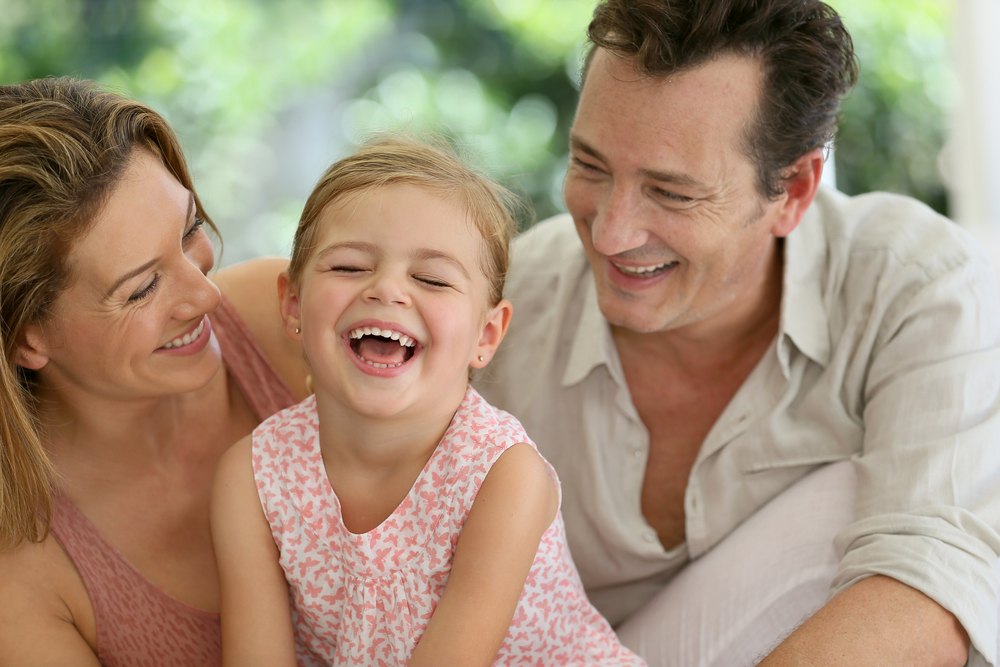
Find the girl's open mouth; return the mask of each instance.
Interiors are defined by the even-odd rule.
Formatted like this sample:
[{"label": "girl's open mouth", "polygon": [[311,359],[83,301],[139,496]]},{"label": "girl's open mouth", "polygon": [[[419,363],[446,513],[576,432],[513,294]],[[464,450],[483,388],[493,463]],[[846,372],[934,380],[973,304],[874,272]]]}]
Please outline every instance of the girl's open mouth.
[{"label": "girl's open mouth", "polygon": [[417,341],[407,335],[394,330],[365,326],[349,331],[349,342],[351,349],[359,360],[370,366],[379,369],[398,368],[414,357]]}]

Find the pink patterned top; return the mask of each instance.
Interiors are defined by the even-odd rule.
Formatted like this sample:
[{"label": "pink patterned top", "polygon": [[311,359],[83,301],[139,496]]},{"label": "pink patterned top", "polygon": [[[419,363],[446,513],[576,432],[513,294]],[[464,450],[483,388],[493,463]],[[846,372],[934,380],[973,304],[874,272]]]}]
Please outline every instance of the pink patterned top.
[{"label": "pink patterned top", "polygon": [[[381,525],[363,535],[352,534],[343,524],[339,502],[326,474],[319,446],[319,427],[314,396],[269,418],[253,432],[253,467],[260,498],[280,553],[280,562],[289,583],[299,665],[405,665],[425,629],[448,580],[455,546],[481,484],[495,461],[511,445],[530,441],[517,419],[490,406],[470,387],[452,422],[405,499]],[[494,665],[644,665],[639,658],[621,646],[607,621],[589,604],[566,544],[562,515],[558,514],[542,539],[509,630]]]},{"label": "pink patterned top", "polygon": [[[74,563],[85,584],[96,618],[98,658],[104,667],[174,667],[213,666],[221,664],[221,638],[219,614],[195,608],[164,592],[132,565],[63,492],[56,490],[53,496],[54,510],[51,526],[52,534]],[[228,301],[223,299],[221,307],[211,316],[213,332],[219,342],[226,369],[260,420],[294,403],[294,395],[268,361],[245,324]]]}]

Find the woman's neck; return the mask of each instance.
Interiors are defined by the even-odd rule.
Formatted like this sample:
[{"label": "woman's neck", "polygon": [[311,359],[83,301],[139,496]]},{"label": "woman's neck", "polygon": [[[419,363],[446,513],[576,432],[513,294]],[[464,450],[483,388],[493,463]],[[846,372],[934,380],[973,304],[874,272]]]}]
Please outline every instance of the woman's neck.
[{"label": "woman's neck", "polygon": [[220,437],[229,424],[232,405],[225,371],[220,371],[207,386],[193,392],[150,398],[124,399],[102,396],[68,387],[57,389],[42,387],[38,393],[38,412],[44,441],[56,469],[62,474],[77,472],[98,474],[105,478],[112,478],[188,456],[201,456],[206,436],[217,430]]}]

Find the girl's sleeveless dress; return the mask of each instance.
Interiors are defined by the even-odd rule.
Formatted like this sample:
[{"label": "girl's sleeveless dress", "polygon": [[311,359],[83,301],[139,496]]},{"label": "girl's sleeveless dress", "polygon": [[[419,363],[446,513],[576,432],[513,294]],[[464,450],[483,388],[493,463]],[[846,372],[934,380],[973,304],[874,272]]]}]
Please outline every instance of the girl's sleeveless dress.
[{"label": "girl's sleeveless dress", "polygon": [[[253,433],[253,467],[260,499],[280,552],[280,563],[289,582],[299,665],[405,665],[425,629],[448,580],[455,545],[479,489],[492,464],[511,445],[530,441],[516,418],[489,405],[470,386],[452,422],[405,499],[381,525],[362,535],[350,533],[343,524],[339,502],[327,478],[320,451],[314,396],[265,420]],[[561,513],[557,515],[542,539],[509,630],[494,665],[643,665],[642,660],[621,646],[607,621],[589,604],[567,547]]]}]

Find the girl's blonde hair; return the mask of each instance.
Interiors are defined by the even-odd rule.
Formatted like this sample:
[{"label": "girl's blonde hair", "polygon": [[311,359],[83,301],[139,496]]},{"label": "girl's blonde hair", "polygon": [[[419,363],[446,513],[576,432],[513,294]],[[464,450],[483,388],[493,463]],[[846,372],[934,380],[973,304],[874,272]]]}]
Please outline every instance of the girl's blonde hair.
[{"label": "girl's blonde hair", "polygon": [[[164,119],[149,107],[102,89],[91,81],[60,78],[33,81],[17,85],[0,86],[0,346],[4,355],[0,368],[0,550],[9,550],[26,540],[39,543],[47,536],[51,514],[51,487],[53,471],[40,438],[33,396],[34,373],[16,365],[16,355],[26,324],[44,322],[57,295],[71,284],[72,277],[66,260],[73,243],[87,231],[121,177],[137,147],[149,150],[188,190],[194,190],[178,141]],[[197,213],[208,220],[196,196]]]},{"label": "girl's blonde hair", "polygon": [[436,146],[407,135],[390,135],[382,134],[366,142],[352,155],[333,164],[323,175],[306,202],[295,236],[289,272],[292,282],[299,283],[305,265],[315,248],[319,235],[317,220],[325,208],[349,194],[398,184],[413,185],[448,200],[452,200],[464,207],[483,239],[480,265],[488,284],[488,306],[495,306],[502,298],[509,259],[509,245],[517,227],[512,212],[521,205],[509,191],[470,168],[450,149]]}]

